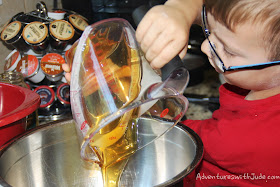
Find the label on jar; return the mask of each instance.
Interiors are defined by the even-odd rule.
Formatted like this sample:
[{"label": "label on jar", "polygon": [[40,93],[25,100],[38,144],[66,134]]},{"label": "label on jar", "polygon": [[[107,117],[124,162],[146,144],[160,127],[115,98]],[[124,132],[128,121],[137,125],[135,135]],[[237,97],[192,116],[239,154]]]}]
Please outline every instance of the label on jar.
[{"label": "label on jar", "polygon": [[33,55],[26,55],[22,57],[20,61],[19,61],[17,66],[16,69],[17,72],[21,72],[22,73],[24,77],[28,77],[32,76],[36,73],[37,73],[38,68],[39,64],[37,57]]},{"label": "label on jar", "polygon": [[56,53],[50,53],[46,55],[41,59],[41,68],[45,74],[50,75],[58,75],[62,73],[63,71],[62,66],[65,62],[64,58],[60,55]]},{"label": "label on jar", "polygon": [[70,23],[66,21],[62,20],[56,20],[50,23],[49,29],[51,34],[52,35],[56,38],[60,40],[70,40],[74,35],[74,29]]},{"label": "label on jar", "polygon": [[66,83],[64,83],[60,85],[57,90],[57,96],[58,98],[62,104],[66,104],[69,105],[70,103],[70,85]]},{"label": "label on jar", "polygon": [[15,21],[11,23],[4,28],[1,34],[1,39],[5,41],[9,40],[13,38],[18,34],[21,29],[21,22],[17,21]]},{"label": "label on jar", "polygon": [[43,41],[44,41],[48,34],[48,29],[46,25],[40,22],[32,22],[25,26],[23,30],[23,37],[25,41],[31,44],[38,44]]},{"label": "label on jar", "polygon": [[[18,63],[21,57],[19,51],[15,50],[11,52],[5,60],[4,71],[13,71],[16,67],[17,63]],[[15,66],[14,68],[11,67]]]},{"label": "label on jar", "polygon": [[88,25],[88,24],[82,17],[78,15],[73,14],[69,16],[69,20],[73,26],[77,28],[82,31],[86,30],[85,29]]},{"label": "label on jar", "polygon": [[55,93],[54,93],[53,89],[48,86],[41,86],[37,87],[34,91],[38,94],[39,94],[39,95],[41,99],[40,108],[44,108],[50,106],[53,102],[55,97]]}]

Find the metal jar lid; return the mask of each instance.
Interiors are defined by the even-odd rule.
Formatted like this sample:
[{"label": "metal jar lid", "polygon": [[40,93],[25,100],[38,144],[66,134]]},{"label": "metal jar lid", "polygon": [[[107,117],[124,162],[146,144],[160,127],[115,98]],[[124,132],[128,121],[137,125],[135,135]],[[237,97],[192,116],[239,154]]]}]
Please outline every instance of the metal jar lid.
[{"label": "metal jar lid", "polygon": [[27,51],[30,47],[25,41],[22,36],[23,28],[23,24],[19,21],[13,21],[6,26],[1,33],[1,38],[6,44],[11,45],[19,51],[23,52]]},{"label": "metal jar lid", "polygon": [[56,94],[58,99],[62,104],[66,105],[70,105],[70,85],[66,83],[64,83],[60,85],[59,86],[57,89]]},{"label": "metal jar lid", "polygon": [[56,20],[60,20],[64,19],[66,12],[66,11],[58,9],[57,10],[53,10],[53,11],[47,13],[49,18]]},{"label": "metal jar lid", "polygon": [[49,108],[54,102],[55,98],[55,94],[52,88],[48,87],[50,86],[42,85],[44,86],[38,86],[38,87],[34,89],[34,93],[35,92],[40,95],[41,100],[40,107],[41,108]]},{"label": "metal jar lid", "polygon": [[22,22],[17,21],[13,21],[15,22],[12,22],[6,26],[3,30],[1,34],[1,39],[7,43],[7,44],[11,44],[15,42],[21,38],[21,34],[22,34],[23,27],[21,23]]},{"label": "metal jar lid", "polygon": [[81,16],[76,14],[73,14],[69,15],[68,19],[69,21],[73,26],[78,33],[81,34],[85,29],[88,25],[87,21]]},{"label": "metal jar lid", "polygon": [[74,37],[75,31],[73,27],[68,21],[62,20],[54,20],[56,21],[52,21],[49,26],[50,36],[50,44],[53,49],[60,50],[64,50],[68,44],[70,40]]},{"label": "metal jar lid", "polygon": [[62,40],[67,41],[72,39],[74,35],[74,29],[70,23],[64,20],[54,20],[56,21],[52,21],[49,26],[50,35],[56,40]]},{"label": "metal jar lid", "polygon": [[25,26],[23,30],[23,37],[26,42],[30,45],[41,45],[47,40],[48,34],[48,29],[46,25],[40,22],[36,21],[34,22],[32,22]]},{"label": "metal jar lid", "polygon": [[44,73],[48,79],[54,82],[55,82],[61,79],[63,75],[62,63],[63,65],[65,62],[64,58],[59,54],[55,53],[47,53],[41,60],[41,68]]}]

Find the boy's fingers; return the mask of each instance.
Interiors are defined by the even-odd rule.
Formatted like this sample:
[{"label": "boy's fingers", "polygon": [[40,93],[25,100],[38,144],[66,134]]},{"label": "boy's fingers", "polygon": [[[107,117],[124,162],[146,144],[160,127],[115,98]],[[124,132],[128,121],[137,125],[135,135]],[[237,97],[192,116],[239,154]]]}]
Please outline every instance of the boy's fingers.
[{"label": "boy's fingers", "polygon": [[178,54],[178,51],[181,51],[183,55],[183,53],[187,50],[186,49],[178,48],[177,42],[172,41],[172,42],[167,45],[160,53],[160,54],[153,59],[150,63],[151,67],[155,69],[158,69],[162,67],[172,59]]},{"label": "boy's fingers", "polygon": [[65,78],[68,84],[70,84],[71,78],[71,73],[65,73]]},{"label": "boy's fingers", "polygon": [[135,35],[136,39],[139,43],[141,43],[143,39],[150,27],[152,23],[152,20],[148,18],[148,15],[146,15],[141,21],[137,27]]},{"label": "boy's fingers", "polygon": [[162,33],[162,30],[164,30],[160,27],[163,27],[159,24],[156,23],[152,25],[151,26],[147,31],[146,34],[143,38],[140,44],[141,44],[141,48],[144,53],[146,53],[151,47],[157,39]]},{"label": "boy's fingers", "polygon": [[64,63],[63,65],[62,63],[62,68],[65,72],[65,78],[68,84],[70,84],[71,78],[70,66],[68,64]]},{"label": "boy's fingers", "polygon": [[64,63],[63,65],[62,63],[62,68],[65,72],[69,73],[70,71],[70,66],[68,64]]},{"label": "boy's fingers", "polygon": [[170,37],[169,39],[167,34],[166,36],[166,32],[162,32],[158,37],[152,44],[147,51],[145,55],[146,59],[151,62],[152,61],[158,56],[161,52],[172,40]]},{"label": "boy's fingers", "polygon": [[181,52],[180,51],[179,56],[182,60],[184,58],[187,52],[188,46],[185,46]]}]

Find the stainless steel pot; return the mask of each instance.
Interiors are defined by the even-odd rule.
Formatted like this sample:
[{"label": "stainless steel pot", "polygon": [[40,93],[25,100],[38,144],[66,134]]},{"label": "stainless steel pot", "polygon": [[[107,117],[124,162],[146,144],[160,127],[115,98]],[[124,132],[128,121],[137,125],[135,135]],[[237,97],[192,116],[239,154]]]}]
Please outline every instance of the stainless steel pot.
[{"label": "stainless steel pot", "polygon": [[[35,186],[53,187],[74,186],[102,186],[102,179],[99,168],[92,170],[86,169],[80,158],[79,151],[80,150],[76,133],[75,125],[73,119],[60,122],[47,124],[40,127],[28,133],[13,141],[0,152],[0,186],[26,187]],[[152,143],[142,149],[138,150],[129,160],[123,173],[120,182],[120,186],[165,186],[174,184],[179,182],[186,176],[193,172],[200,162],[203,154],[203,146],[199,137],[190,129],[178,123],[174,128]],[[139,135],[144,137],[152,132],[156,135],[158,129],[162,125],[150,125],[153,123],[158,123],[158,121],[142,118],[141,121],[143,129],[139,129]],[[164,121],[161,123],[169,123]]]}]

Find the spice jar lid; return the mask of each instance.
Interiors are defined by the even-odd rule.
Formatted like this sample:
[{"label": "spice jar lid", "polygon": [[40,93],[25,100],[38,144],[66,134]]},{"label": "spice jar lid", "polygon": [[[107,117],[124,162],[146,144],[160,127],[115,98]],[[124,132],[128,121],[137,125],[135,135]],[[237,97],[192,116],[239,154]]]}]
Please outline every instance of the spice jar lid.
[{"label": "spice jar lid", "polygon": [[35,92],[40,95],[41,100],[40,107],[41,108],[50,107],[53,103],[55,98],[55,94],[53,90],[53,89],[48,86],[42,85],[44,86],[40,86],[34,89],[34,93]]},{"label": "spice jar lid", "polygon": [[70,22],[73,26],[81,31],[84,31],[85,29],[88,25],[88,24],[82,16],[74,14],[72,14],[69,16],[69,20]]},{"label": "spice jar lid", "polygon": [[66,83],[64,83],[60,85],[57,89],[56,93],[57,97],[62,104],[70,105],[70,85]]},{"label": "spice jar lid", "polygon": [[61,10],[55,10],[51,12],[48,12],[48,17],[53,18],[51,19],[59,20],[64,19],[64,17],[66,13],[65,11]]},{"label": "spice jar lid", "polygon": [[20,55],[19,51],[17,51],[16,49],[14,50],[7,56],[5,60],[4,71],[12,71],[16,69],[18,63],[21,59],[21,55]]},{"label": "spice jar lid", "polygon": [[1,34],[1,38],[3,41],[7,41],[12,39],[16,36],[18,35],[21,30],[22,25],[21,22],[17,21],[13,21],[15,22],[12,22],[6,26],[3,30]]},{"label": "spice jar lid", "polygon": [[38,44],[45,40],[48,34],[48,29],[46,25],[40,22],[36,21],[34,22],[32,22],[25,26],[23,30],[23,37],[25,41],[31,44]]},{"label": "spice jar lid", "polygon": [[55,38],[61,40],[69,40],[73,38],[75,31],[71,24],[68,22],[64,20],[54,20],[56,21],[52,21],[49,26],[50,34]]},{"label": "spice jar lid", "polygon": [[32,76],[38,72],[39,66],[39,62],[36,56],[32,55],[23,55],[17,65],[16,70],[17,71],[22,73],[25,78],[31,77]]},{"label": "spice jar lid", "polygon": [[63,73],[62,64],[66,63],[65,62],[64,58],[59,54],[55,53],[47,53],[41,60],[41,68],[46,75],[54,77],[62,74]]}]

